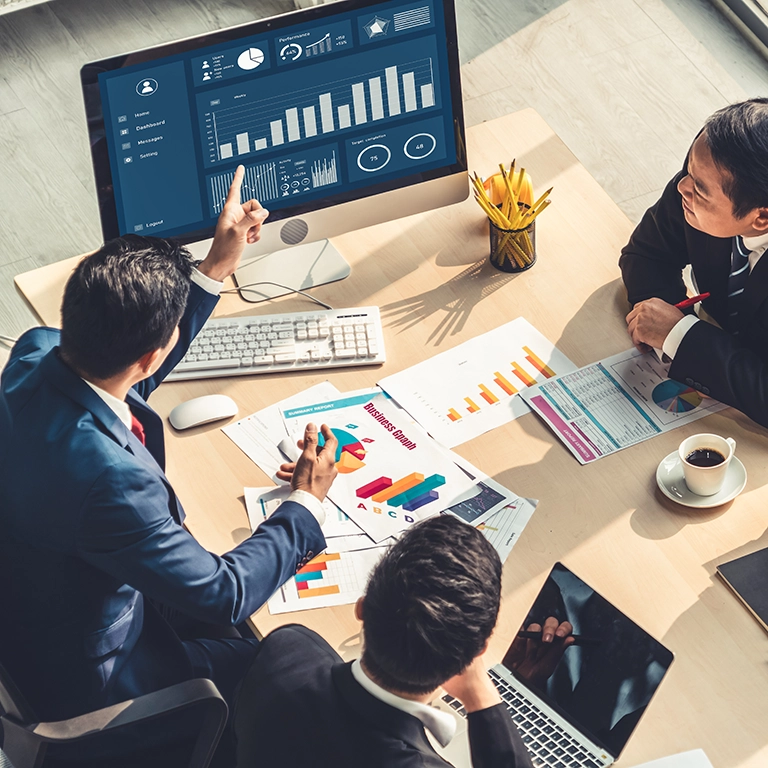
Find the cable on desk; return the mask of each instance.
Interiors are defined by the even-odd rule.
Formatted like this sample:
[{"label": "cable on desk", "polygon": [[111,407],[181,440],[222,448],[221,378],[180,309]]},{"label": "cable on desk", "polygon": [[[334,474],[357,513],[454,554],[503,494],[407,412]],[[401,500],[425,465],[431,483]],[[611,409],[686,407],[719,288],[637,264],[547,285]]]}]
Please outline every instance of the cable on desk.
[{"label": "cable on desk", "polygon": [[333,310],[333,307],[308,293],[302,290],[298,289],[279,283],[271,281],[260,281],[251,283],[235,288],[225,289],[219,293],[238,293],[245,290],[255,293],[261,293],[252,289],[258,285],[271,285],[285,289],[292,293],[297,293],[309,299],[329,310]]}]

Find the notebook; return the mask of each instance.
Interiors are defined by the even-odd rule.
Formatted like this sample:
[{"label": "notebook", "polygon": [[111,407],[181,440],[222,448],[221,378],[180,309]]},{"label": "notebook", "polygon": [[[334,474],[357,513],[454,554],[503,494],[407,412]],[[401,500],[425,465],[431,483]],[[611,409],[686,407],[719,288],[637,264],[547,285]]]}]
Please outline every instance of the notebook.
[{"label": "notebook", "polygon": [[717,566],[717,571],[720,576],[758,621],[764,630],[768,631],[768,547],[761,550],[721,564]]}]

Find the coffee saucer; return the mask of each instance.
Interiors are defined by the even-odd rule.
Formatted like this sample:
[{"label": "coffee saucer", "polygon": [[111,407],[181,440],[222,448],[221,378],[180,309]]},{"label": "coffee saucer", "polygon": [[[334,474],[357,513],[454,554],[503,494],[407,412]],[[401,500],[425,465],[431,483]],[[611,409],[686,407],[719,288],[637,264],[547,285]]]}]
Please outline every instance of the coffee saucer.
[{"label": "coffee saucer", "polygon": [[747,472],[741,461],[735,456],[731,459],[723,486],[719,492],[711,496],[702,496],[692,493],[685,484],[683,468],[679,453],[675,451],[664,458],[659,465],[656,474],[656,481],[659,488],[668,498],[677,503],[685,506],[697,508],[710,508],[722,505],[732,500],[744,489],[747,479]]}]

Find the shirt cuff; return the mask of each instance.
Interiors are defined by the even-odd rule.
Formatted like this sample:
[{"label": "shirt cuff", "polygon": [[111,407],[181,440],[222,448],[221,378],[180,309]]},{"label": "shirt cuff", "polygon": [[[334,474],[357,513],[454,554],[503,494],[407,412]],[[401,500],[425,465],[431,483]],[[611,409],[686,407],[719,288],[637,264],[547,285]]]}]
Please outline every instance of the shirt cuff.
[{"label": "shirt cuff", "polygon": [[694,315],[686,315],[674,326],[665,339],[662,348],[664,353],[673,360],[678,349],[688,331],[700,320]]},{"label": "shirt cuff", "polygon": [[309,492],[297,489],[292,491],[288,497],[287,501],[293,501],[305,507],[315,518],[320,526],[324,524],[326,517],[325,511],[323,507],[323,503],[315,496]]},{"label": "shirt cuff", "polygon": [[224,283],[213,279],[204,274],[195,268],[192,272],[191,280],[202,289],[208,293],[215,295],[219,295],[224,286]]}]

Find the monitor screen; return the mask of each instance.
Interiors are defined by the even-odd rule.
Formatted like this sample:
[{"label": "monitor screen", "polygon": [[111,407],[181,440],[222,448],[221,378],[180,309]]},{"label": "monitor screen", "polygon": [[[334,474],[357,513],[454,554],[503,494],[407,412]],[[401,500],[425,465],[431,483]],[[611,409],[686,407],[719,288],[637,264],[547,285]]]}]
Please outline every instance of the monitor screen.
[{"label": "monitor screen", "polygon": [[539,664],[520,663],[521,644],[517,637],[510,647],[502,664],[557,711],[563,715],[596,743],[606,749],[615,757],[621,752],[638,723],[673,659],[672,653],[563,565],[556,563],[523,623],[524,629],[533,624],[543,625],[548,617],[570,622],[577,642]]},{"label": "monitor screen", "polygon": [[383,2],[341,1],[86,65],[81,73],[105,240],[128,233],[178,238],[187,243],[211,237],[237,165],[246,166],[242,198],[256,198],[271,211],[270,222],[466,171],[453,3],[434,0]]}]

